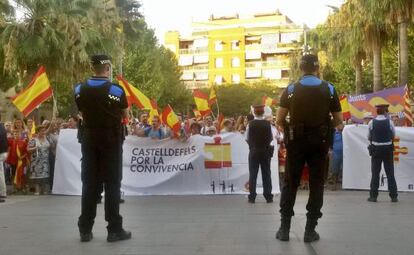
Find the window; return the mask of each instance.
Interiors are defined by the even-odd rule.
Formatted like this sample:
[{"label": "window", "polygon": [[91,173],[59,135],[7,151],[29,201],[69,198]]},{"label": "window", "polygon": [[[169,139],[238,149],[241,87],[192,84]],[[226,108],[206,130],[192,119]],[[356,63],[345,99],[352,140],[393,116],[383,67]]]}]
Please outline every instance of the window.
[{"label": "window", "polygon": [[232,43],[232,50],[239,50],[240,48],[240,41],[238,40],[233,40]]},{"label": "window", "polygon": [[215,61],[215,67],[218,68],[222,68],[223,66],[223,58],[216,58]]},{"label": "window", "polygon": [[240,61],[239,57],[233,57],[232,60],[232,67],[240,67]]},{"label": "window", "polygon": [[235,84],[239,84],[240,82],[240,75],[238,74],[233,74],[232,77],[232,82]]},{"label": "window", "polygon": [[221,41],[215,41],[215,50],[218,51],[222,51],[223,49],[223,42]]},{"label": "window", "polygon": [[221,75],[216,75],[215,79],[215,83],[218,85],[221,85],[223,82],[223,76]]}]

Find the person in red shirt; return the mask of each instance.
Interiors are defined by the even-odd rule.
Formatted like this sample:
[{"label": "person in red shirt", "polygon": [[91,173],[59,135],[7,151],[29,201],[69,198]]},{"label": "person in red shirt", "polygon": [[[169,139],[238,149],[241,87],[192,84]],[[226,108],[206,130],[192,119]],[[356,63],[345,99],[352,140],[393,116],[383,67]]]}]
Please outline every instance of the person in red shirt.
[{"label": "person in red shirt", "polygon": [[28,141],[26,137],[22,133],[17,130],[13,130],[12,137],[8,137],[8,156],[5,162],[10,165],[12,169],[12,180],[17,190],[21,190],[24,186],[25,182],[24,173],[24,168],[27,164],[27,147]]}]

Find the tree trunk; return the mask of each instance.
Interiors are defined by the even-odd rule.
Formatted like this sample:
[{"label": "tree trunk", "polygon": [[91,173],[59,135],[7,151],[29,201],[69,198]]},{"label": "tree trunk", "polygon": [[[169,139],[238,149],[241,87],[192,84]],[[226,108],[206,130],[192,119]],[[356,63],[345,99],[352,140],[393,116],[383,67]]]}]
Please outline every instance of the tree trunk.
[{"label": "tree trunk", "polygon": [[362,92],[362,82],[363,84],[362,75],[362,65],[360,60],[355,62],[355,91],[356,95],[360,95]]},{"label": "tree trunk", "polygon": [[398,27],[399,31],[399,74],[398,85],[402,86],[408,84],[408,74],[409,68],[408,63],[408,48],[407,27],[407,22],[401,22]]},{"label": "tree trunk", "polygon": [[374,45],[373,50],[373,90],[374,92],[379,91],[383,89],[382,76],[382,70],[381,51],[381,46],[379,45]]}]

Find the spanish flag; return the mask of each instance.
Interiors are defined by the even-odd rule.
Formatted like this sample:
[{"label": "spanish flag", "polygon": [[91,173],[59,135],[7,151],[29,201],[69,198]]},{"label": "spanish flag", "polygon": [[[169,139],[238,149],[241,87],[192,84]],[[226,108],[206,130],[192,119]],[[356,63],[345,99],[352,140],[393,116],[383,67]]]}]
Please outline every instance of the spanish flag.
[{"label": "spanish flag", "polygon": [[198,110],[202,116],[208,115],[211,111],[209,103],[209,97],[198,89],[195,89],[193,92],[193,96]]},{"label": "spanish flag", "polygon": [[22,112],[26,118],[34,109],[53,95],[53,91],[51,87],[50,83],[45,71],[45,69],[42,65],[32,79],[29,85],[22,91],[18,94],[12,97],[12,101],[15,106]]},{"label": "spanish flag", "polygon": [[156,102],[153,98],[151,101],[151,107],[152,107],[149,113],[148,123],[151,124],[152,124],[152,119],[153,121],[154,116],[159,116],[158,107]]},{"label": "spanish flag", "polygon": [[264,106],[269,106],[276,105],[277,101],[276,100],[266,96],[263,96],[262,100],[262,104],[266,105]]},{"label": "spanish flag", "polygon": [[165,107],[162,113],[162,119],[163,123],[169,127],[175,134],[177,134],[179,133],[181,128],[181,124],[179,121],[177,116],[174,112],[170,105],[169,105]]},{"label": "spanish flag", "polygon": [[139,90],[134,86],[133,85],[128,83],[123,77],[118,75],[117,78],[119,84],[124,90],[126,94],[128,102],[128,105],[135,104],[138,108],[143,109],[151,110],[152,108],[151,104],[151,100],[146,96]]},{"label": "spanish flag", "polygon": [[342,95],[341,97],[340,95],[340,103],[343,115],[343,119],[346,120],[350,119],[351,118],[351,114],[349,104],[346,95]]},{"label": "spanish flag", "polygon": [[213,86],[211,86],[210,90],[209,101],[208,99],[209,106],[210,106],[217,102],[217,97],[216,88],[213,84]]},{"label": "spanish flag", "polygon": [[16,147],[17,161],[17,163],[16,170],[13,182],[16,186],[19,190],[20,189],[24,186],[25,182],[24,173],[25,161],[24,157],[26,156],[21,154],[25,153],[21,151],[18,144]]}]

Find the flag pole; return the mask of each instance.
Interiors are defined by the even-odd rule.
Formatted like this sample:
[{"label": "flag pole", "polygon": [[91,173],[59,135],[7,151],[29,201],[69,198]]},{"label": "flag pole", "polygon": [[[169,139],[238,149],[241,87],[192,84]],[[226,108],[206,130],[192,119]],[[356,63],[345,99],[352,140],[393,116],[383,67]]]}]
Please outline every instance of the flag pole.
[{"label": "flag pole", "polygon": [[57,114],[57,102],[54,92],[52,95],[53,104],[52,111],[52,120],[56,120]]}]

